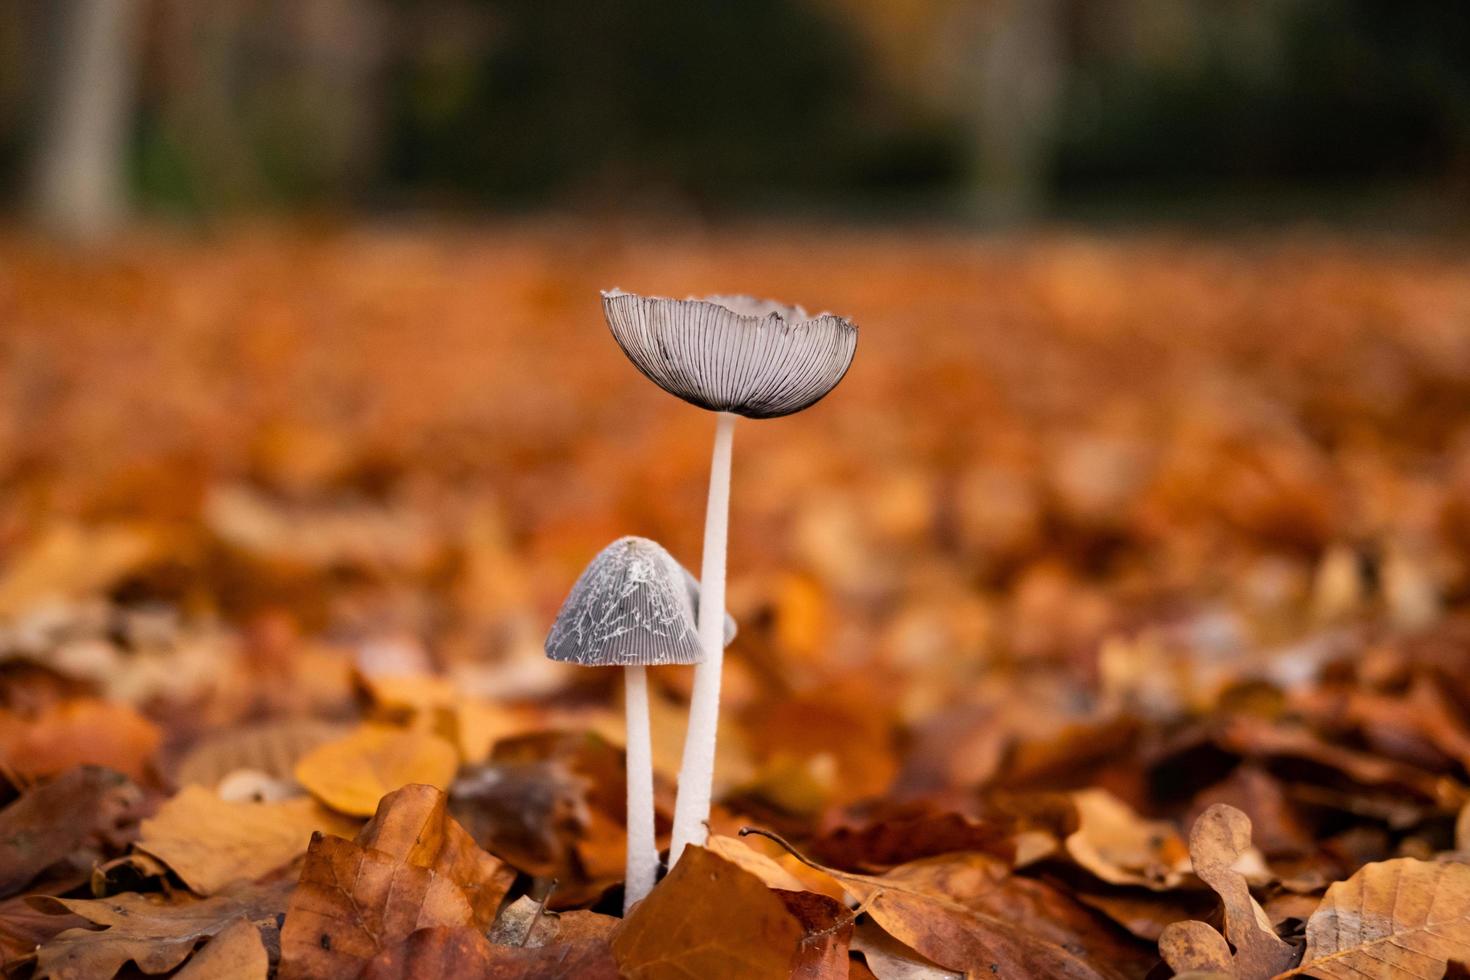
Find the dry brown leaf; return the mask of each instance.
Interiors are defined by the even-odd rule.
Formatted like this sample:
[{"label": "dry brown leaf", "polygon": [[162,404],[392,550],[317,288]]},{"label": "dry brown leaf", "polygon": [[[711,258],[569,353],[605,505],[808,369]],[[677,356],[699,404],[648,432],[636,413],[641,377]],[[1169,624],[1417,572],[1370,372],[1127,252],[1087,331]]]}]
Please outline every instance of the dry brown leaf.
[{"label": "dry brown leaf", "polygon": [[474,911],[473,924],[484,929],[495,919],[500,903],[514,882],[515,872],[502,862],[479,847],[465,830],[448,814],[446,794],[434,786],[411,784],[389,794],[382,799],[373,818],[357,837],[357,843],[363,847],[383,852],[394,858],[431,871],[459,885]]},{"label": "dry brown leaf", "polygon": [[145,973],[161,973],[172,969],[186,959],[198,943],[227,929],[242,918],[258,927],[275,929],[277,916],[285,910],[290,882],[260,886],[245,886],[206,899],[162,902],[133,892],[105,900],[32,899],[42,907],[65,909],[107,929],[68,929],[44,945],[37,954],[37,976],[66,980],[106,980],[131,960]]},{"label": "dry brown leaf", "polygon": [[1077,863],[1110,884],[1140,886],[1160,892],[1176,888],[1183,882],[1190,867],[1189,850],[1170,822],[1146,820],[1106,790],[1089,789],[1072,794],[1079,818],[1079,828],[1065,839],[1066,851]]},{"label": "dry brown leaf", "polygon": [[1187,920],[1171,923],[1162,930],[1158,940],[1161,956],[1176,975],[1194,973],[1218,973],[1231,977],[1236,977],[1234,960],[1229,945],[1220,933],[1202,921]]},{"label": "dry brown leaf", "polygon": [[1402,858],[1365,865],[1347,880],[1332,884],[1306,926],[1307,945],[1300,967],[1281,976],[1307,976],[1331,980],[1369,976],[1393,978],[1440,977],[1452,961],[1470,962],[1470,865],[1454,862],[1430,862]]},{"label": "dry brown leaf", "polygon": [[804,930],[790,973],[791,980],[846,980],[849,973],[849,948],[854,927],[855,915],[840,902],[826,896],[804,891],[777,890],[777,894]]},{"label": "dry brown leaf", "polygon": [[18,970],[21,964],[30,962],[39,947],[44,945],[57,935],[68,930],[88,926],[88,920],[71,913],[50,913],[34,908],[28,897],[20,896],[0,902],[0,970],[8,975]]},{"label": "dry brown leaf", "polygon": [[347,737],[320,745],[299,760],[294,769],[298,782],[327,805],[340,812],[371,817],[383,796],[411,783],[423,783],[443,789],[453,780],[458,764],[458,756],[452,744],[434,735],[365,724]]},{"label": "dry brown leaf", "polygon": [[215,935],[205,946],[192,956],[186,965],[175,976],[175,980],[265,980],[270,970],[269,955],[262,941],[259,928],[242,918]]},{"label": "dry brown leaf", "polygon": [[[1226,934],[1235,951],[1229,962],[1232,973],[1243,980],[1264,980],[1294,965],[1299,951],[1278,937],[1267,914],[1251,895],[1248,882],[1235,865],[1251,846],[1251,821],[1242,811],[1223,803],[1210,806],[1196,821],[1190,836],[1190,851],[1196,875],[1218,893],[1224,910]],[[1215,932],[1203,922],[1182,922],[1171,925],[1160,936],[1160,950],[1174,969],[1204,972],[1219,969],[1219,950],[1226,947],[1224,938],[1212,939],[1205,934]]]},{"label": "dry brown leaf", "polygon": [[432,871],[343,839],[318,834],[313,838],[281,932],[280,980],[355,974],[384,948],[405,938],[418,929],[435,926],[467,926],[474,920],[474,913],[462,890],[454,882]]},{"label": "dry brown leaf", "polygon": [[852,964],[864,963],[869,972],[879,980],[964,980],[962,974],[939,966],[898,941],[871,920],[863,918],[854,932],[850,948],[862,954],[863,959]]},{"label": "dry brown leaf", "polygon": [[436,980],[447,977],[474,977],[483,980],[619,980],[617,966],[605,940],[578,940],[561,944],[521,948],[493,944],[475,930],[467,928],[428,928],[416,931],[400,943],[386,949],[370,962],[360,975],[360,980]]},{"label": "dry brown leaf", "polygon": [[139,801],[139,790],[118,772],[88,766],[72,770],[43,786],[30,790],[0,812],[0,897],[6,897],[21,889],[48,867],[70,856],[97,830],[110,828],[123,812]]},{"label": "dry brown leaf", "polygon": [[345,836],[357,830],[357,822],[326,809],[310,797],[273,803],[227,802],[198,785],[191,785],[163,804],[152,818],[143,821],[137,847],[167,864],[191,890],[207,896],[237,880],[253,881],[285,865],[304,853],[315,831]]},{"label": "dry brown leaf", "polygon": [[495,948],[479,931],[470,927],[432,927],[417,930],[398,942],[386,947],[371,960],[358,975],[358,980],[433,980],[452,977],[490,978],[490,965]]},{"label": "dry brown leaf", "polygon": [[718,856],[755,875],[770,888],[797,891],[802,891],[805,887],[797,877],[772,858],[755,850],[744,841],[738,838],[715,834],[708,838],[706,848]]},{"label": "dry brown leaf", "polygon": [[1011,875],[1007,863],[979,852],[929,858],[903,865],[880,876],[860,875],[829,868],[821,869],[843,884],[875,921],[899,941],[940,966],[969,973],[1008,972],[1021,976],[1044,976],[1062,978],[1121,978],[1141,956],[1087,911],[1047,885]]},{"label": "dry brown leaf", "polygon": [[701,847],[691,846],[649,896],[636,906],[612,939],[612,949],[623,975],[633,980],[766,980],[786,980],[804,931],[779,896],[752,874]]},{"label": "dry brown leaf", "polygon": [[113,769],[141,781],[148,765],[163,736],[158,727],[127,705],[86,698],[57,702],[28,717],[9,711],[0,711],[0,764],[28,779],[59,774],[78,765],[92,765]]}]

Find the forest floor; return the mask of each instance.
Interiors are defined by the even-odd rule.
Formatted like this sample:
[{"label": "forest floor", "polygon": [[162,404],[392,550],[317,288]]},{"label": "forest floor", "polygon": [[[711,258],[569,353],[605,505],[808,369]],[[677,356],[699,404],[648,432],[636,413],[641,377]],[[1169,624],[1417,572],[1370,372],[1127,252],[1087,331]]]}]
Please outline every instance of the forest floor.
[{"label": "forest floor", "polygon": [[[0,956],[9,976],[318,977],[946,977],[1322,976],[1439,977],[1470,959],[1470,250],[1439,244],[1058,234],[982,239],[923,232],[768,228],[719,233],[566,225],[413,231],[243,229],[200,240],[150,234],[86,255],[12,236],[0,238]],[[749,291],[851,316],[862,329],[853,369],[833,394],[806,413],[736,426],[727,605],[741,627],[727,658],[713,835],[623,919],[622,687],[614,673],[547,662],[541,647],[553,615],[586,561],[618,535],[646,534],[698,569],[712,417],[657,390],[630,366],[603,325],[598,288],[664,294]],[[651,675],[661,832],[671,809],[690,674],[662,667]]]}]

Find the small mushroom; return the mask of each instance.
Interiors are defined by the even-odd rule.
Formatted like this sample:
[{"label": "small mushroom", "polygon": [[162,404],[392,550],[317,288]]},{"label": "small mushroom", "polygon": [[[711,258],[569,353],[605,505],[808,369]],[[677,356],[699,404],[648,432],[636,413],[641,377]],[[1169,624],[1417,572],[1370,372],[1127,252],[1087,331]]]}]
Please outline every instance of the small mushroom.
[{"label": "small mushroom", "polygon": [[[625,894],[625,911],[648,894],[657,878],[659,858],[655,839],[652,765],[646,666],[696,663],[702,656],[695,625],[700,599],[699,582],[659,544],[646,538],[630,536],[618,539],[598,554],[578,578],[549,632],[544,649],[550,659],[587,666],[611,666],[624,668],[626,724],[627,820],[628,837]],[[735,624],[727,615],[724,630],[727,644],[735,632]]]},{"label": "small mushroom", "polygon": [[675,863],[687,844],[702,844],[707,836],[716,741],[723,651],[719,625],[724,604],[730,468],[735,417],[774,418],[798,412],[817,402],[841,381],[854,357],[858,327],[847,319],[826,312],[810,318],[802,308],[744,296],[718,296],[684,300],[642,296],[615,289],[602,293],[605,317],[615,339],[638,370],[670,394],[717,414],[701,569],[705,607],[697,627],[703,658],[696,668],[679,782],[670,858]]}]

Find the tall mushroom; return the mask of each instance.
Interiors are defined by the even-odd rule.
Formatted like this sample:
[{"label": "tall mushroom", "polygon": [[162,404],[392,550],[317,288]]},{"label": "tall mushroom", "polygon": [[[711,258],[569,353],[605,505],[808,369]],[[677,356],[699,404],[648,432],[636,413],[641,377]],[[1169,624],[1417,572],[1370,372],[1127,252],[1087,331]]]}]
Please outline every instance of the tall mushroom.
[{"label": "tall mushroom", "polygon": [[616,289],[602,293],[605,317],[616,340],[638,370],[670,394],[717,414],[700,576],[704,597],[697,630],[703,657],[696,668],[675,813],[670,861],[675,863],[686,845],[706,840],[716,742],[723,651],[719,625],[724,605],[727,530],[733,426],[737,416],[758,419],[782,417],[805,409],[825,396],[844,376],[855,353],[858,327],[847,319],[826,312],[810,318],[802,308],[743,296],[719,296],[683,300],[635,295]]},{"label": "tall mushroom", "polygon": [[[651,665],[696,663],[702,655],[694,622],[700,602],[698,581],[659,544],[646,538],[629,536],[618,539],[598,554],[578,578],[549,632],[544,649],[550,659],[588,666],[624,667],[626,720],[627,820],[628,838],[624,910],[647,895],[657,878],[658,856],[655,837],[652,766],[646,667]],[[735,623],[727,617],[724,627],[726,644],[734,637]]]}]

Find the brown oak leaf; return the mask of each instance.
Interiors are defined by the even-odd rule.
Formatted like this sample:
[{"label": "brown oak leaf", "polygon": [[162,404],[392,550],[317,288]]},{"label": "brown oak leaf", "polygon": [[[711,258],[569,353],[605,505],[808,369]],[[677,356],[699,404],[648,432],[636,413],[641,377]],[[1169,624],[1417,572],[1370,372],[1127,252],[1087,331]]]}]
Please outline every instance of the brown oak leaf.
[{"label": "brown oak leaf", "polygon": [[290,882],[279,882],[266,885],[251,885],[229,890],[205,899],[165,902],[132,892],[103,900],[31,899],[37,907],[69,911],[107,929],[69,929],[42,946],[37,955],[37,976],[66,980],[106,980],[131,961],[144,973],[163,973],[182,963],[201,941],[218,934],[242,918],[258,927],[275,928],[276,918],[286,907]]}]

